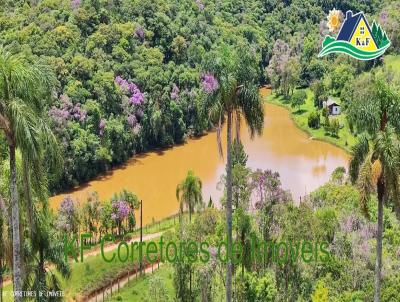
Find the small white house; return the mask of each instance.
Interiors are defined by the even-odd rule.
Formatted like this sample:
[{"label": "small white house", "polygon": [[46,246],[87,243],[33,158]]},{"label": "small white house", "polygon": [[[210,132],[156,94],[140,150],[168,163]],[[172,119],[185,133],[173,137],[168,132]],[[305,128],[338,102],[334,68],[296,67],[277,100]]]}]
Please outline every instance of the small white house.
[{"label": "small white house", "polygon": [[329,113],[329,115],[339,115],[341,113],[341,109],[340,105],[332,98],[330,96],[326,102],[324,102],[324,107],[326,107],[328,109]]}]

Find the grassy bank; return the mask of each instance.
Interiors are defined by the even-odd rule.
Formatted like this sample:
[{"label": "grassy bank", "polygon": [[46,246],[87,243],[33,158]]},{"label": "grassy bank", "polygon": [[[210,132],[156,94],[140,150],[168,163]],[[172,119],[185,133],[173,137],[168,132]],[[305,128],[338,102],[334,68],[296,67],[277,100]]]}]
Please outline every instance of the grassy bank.
[{"label": "grassy bank", "polygon": [[[175,214],[175,215],[170,216],[163,219],[159,221],[155,221],[143,227],[143,233],[144,235],[167,231],[175,227],[175,225],[179,223],[179,214]],[[140,235],[140,229],[138,229],[131,233],[128,233],[127,236],[130,236],[135,237]],[[183,214],[183,219],[186,219],[188,216],[187,212]]]},{"label": "grassy bank", "polygon": [[[135,249],[133,255],[134,259],[133,263],[130,256],[126,262],[119,261],[116,255],[113,262],[106,262],[103,258],[101,254],[85,257],[84,262],[74,263],[71,264],[71,274],[70,278],[66,280],[62,280],[62,288],[66,297],[69,298],[76,299],[79,295],[89,293],[104,286],[111,284],[115,279],[134,269],[134,267],[138,265],[139,254],[137,249]],[[111,259],[114,253],[117,254],[117,249],[105,253],[106,259]],[[121,259],[124,259],[126,255],[126,250],[123,246],[121,249]]]},{"label": "grassy bank", "polygon": [[[347,120],[346,115],[342,113],[334,118],[338,120],[341,126],[341,128],[338,133],[338,138],[327,133],[322,124],[319,129],[313,129],[308,126],[308,117],[310,113],[315,111],[312,92],[308,89],[306,89],[306,93],[307,97],[305,103],[299,107],[291,107],[290,101],[284,99],[284,98],[273,93],[266,97],[266,101],[270,103],[285,107],[291,113],[291,117],[297,127],[306,132],[315,139],[327,142],[337,146],[349,152],[356,141],[356,138],[351,134]],[[322,118],[320,123],[323,123]]]},{"label": "grassy bank", "polygon": [[175,294],[173,284],[173,270],[172,266],[168,264],[165,264],[152,274],[148,274],[134,282],[131,283],[123,288],[117,293],[105,301],[139,301],[146,302],[155,301],[156,297],[153,297],[151,292],[152,288],[151,283],[152,278],[157,278],[157,280],[162,280],[162,286],[165,290],[166,295],[168,296],[170,301],[173,301]]},{"label": "grassy bank", "polygon": [[[79,263],[71,262],[71,274],[70,278],[65,280],[56,272],[55,273],[61,281],[61,286],[67,301],[74,300],[81,295],[92,291],[105,285],[110,284],[119,276],[124,274],[129,270],[133,270],[138,261],[131,262],[130,258],[125,262],[118,261],[118,259],[110,263],[106,263],[100,254],[93,256],[84,256],[84,263]],[[148,235],[167,231],[173,229],[175,225],[179,223],[179,215],[173,215],[160,221],[154,222],[143,228],[143,234]],[[4,294],[3,297],[5,302],[11,302],[15,299],[10,294],[12,290],[12,283],[3,287]],[[139,236],[141,230],[136,231],[125,235],[126,240]],[[105,253],[106,258],[110,259],[117,249]],[[147,276],[138,282],[141,284],[148,283]],[[100,243],[92,246],[89,252],[96,248],[100,248]],[[121,257],[124,258],[125,254],[125,248],[121,248]],[[137,249],[134,253],[134,260],[139,258]],[[186,213],[182,216],[186,219],[188,215]],[[157,239],[152,240],[156,241]]]}]

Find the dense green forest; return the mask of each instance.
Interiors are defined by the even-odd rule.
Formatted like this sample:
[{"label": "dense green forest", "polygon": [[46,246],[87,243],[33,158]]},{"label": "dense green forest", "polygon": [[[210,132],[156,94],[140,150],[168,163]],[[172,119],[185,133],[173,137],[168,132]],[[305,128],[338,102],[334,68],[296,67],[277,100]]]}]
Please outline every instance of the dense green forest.
[{"label": "dense green forest", "polygon": [[[150,279],[145,301],[208,301],[399,301],[400,235],[399,221],[400,213],[400,71],[400,1],[260,0],[111,0],[105,1],[87,0],[3,1],[0,10],[0,194],[0,282],[13,280],[4,289],[45,290],[64,290],[68,301],[86,297],[128,273],[130,268],[120,262],[109,268],[96,253],[85,263],[75,263],[63,257],[63,238],[89,231],[95,235],[88,241],[95,252],[104,233],[113,234],[119,240],[137,238],[139,197],[125,189],[108,200],[101,200],[95,191],[81,204],[68,195],[55,213],[48,208],[48,196],[86,182],[104,172],[124,163],[135,154],[183,143],[189,138],[199,136],[216,127],[219,139],[216,145],[228,164],[221,180],[224,190],[220,209],[214,200],[205,201],[201,195],[202,182],[191,170],[175,190],[180,220],[168,219],[150,227],[149,236],[163,230],[166,238],[181,242],[190,239],[210,242],[211,261],[206,264],[187,260],[159,267],[160,275]],[[351,152],[350,165],[335,169],[329,182],[311,193],[298,206],[282,185],[279,174],[274,171],[248,168],[246,150],[236,134],[233,119],[242,116],[252,135],[258,135],[263,129],[263,105],[257,89],[263,85],[271,85],[274,93],[270,100],[292,109],[293,119],[302,128]],[[391,40],[391,46],[383,57],[370,61],[358,61],[344,55],[318,56],[323,39],[329,32],[326,16],[332,8],[365,12],[368,19],[377,20]],[[332,257],[325,263],[251,261],[248,255],[252,238],[276,242],[301,241],[326,242]],[[215,245],[226,238],[228,247],[239,242],[244,248],[243,257],[232,266],[215,260]],[[323,107],[329,96],[341,101],[343,112],[341,118],[331,118]],[[227,150],[223,150],[220,138],[221,123],[227,123]],[[135,292],[129,287],[116,300],[136,301]],[[63,299],[43,297],[35,301],[55,301]],[[0,302],[4,298],[1,285]]]},{"label": "dense green forest", "polygon": [[[255,54],[257,60],[259,84],[280,81],[274,74],[269,77],[264,67],[276,64],[286,65],[284,56],[290,55],[287,73],[289,73],[288,85],[308,85],[315,79],[320,79],[325,71],[331,67],[328,62],[315,58],[324,30],[323,25],[327,12],[333,6],[344,11],[351,9],[355,11],[361,10],[371,15],[377,15],[383,4],[379,1],[341,1],[333,3],[328,1],[119,1],[5,1],[1,8],[0,42],[14,52],[23,53],[32,61],[40,61],[50,65],[57,77],[56,88],[46,106],[54,130],[61,143],[64,165],[61,177],[50,176],[50,191],[58,191],[88,180],[113,166],[123,163],[135,153],[183,142],[189,136],[200,135],[209,128],[204,110],[204,95],[201,90],[204,62],[215,54],[222,45],[240,45]],[[336,90],[347,81],[343,72],[353,73],[369,67],[371,63],[354,65],[343,64],[335,68],[336,78],[333,85]],[[392,39],[393,46],[397,47],[398,37],[397,15],[390,15],[386,28]]]}]

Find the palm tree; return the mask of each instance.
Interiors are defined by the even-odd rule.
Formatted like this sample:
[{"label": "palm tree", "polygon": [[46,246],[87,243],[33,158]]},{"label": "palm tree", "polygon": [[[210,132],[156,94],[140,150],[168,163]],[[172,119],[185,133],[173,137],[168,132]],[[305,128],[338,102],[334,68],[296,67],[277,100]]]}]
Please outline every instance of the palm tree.
[{"label": "palm tree", "polygon": [[[227,199],[226,206],[227,228],[227,247],[229,256],[232,249],[232,130],[234,117],[236,126],[235,130],[237,139],[239,140],[240,127],[241,117],[243,116],[249,128],[252,138],[256,133],[261,134],[263,128],[264,116],[262,102],[259,94],[257,82],[258,78],[257,70],[258,70],[257,62],[251,50],[247,46],[239,45],[236,52],[233,47],[225,46],[220,49],[217,54],[213,53],[205,66],[207,73],[207,77],[215,77],[215,82],[208,86],[206,82],[211,80],[203,78],[203,87],[205,91],[209,96],[206,103],[206,107],[212,122],[217,124],[218,149],[221,156],[223,154],[220,134],[222,120],[226,117],[227,121],[227,144],[226,183]],[[231,257],[228,257],[227,265],[226,288],[226,293],[227,301],[230,302],[232,298],[232,266]]]},{"label": "palm tree", "polygon": [[202,203],[202,185],[201,181],[199,177],[195,176],[193,171],[189,170],[185,179],[177,186],[176,191],[176,197],[180,204],[180,212],[183,213],[183,209],[186,204],[189,211],[189,220],[191,223],[191,218],[194,211],[195,206]]},{"label": "palm tree", "polygon": [[349,107],[349,116],[354,122],[359,130],[364,130],[368,132],[360,137],[357,144],[353,147],[349,170],[350,176],[353,183],[357,183],[360,193],[361,208],[368,217],[368,203],[371,195],[376,189],[378,202],[377,240],[376,253],[374,302],[380,302],[382,255],[383,219],[383,211],[385,203],[391,201],[398,215],[400,207],[399,199],[400,185],[399,179],[400,173],[400,143],[398,135],[395,130],[399,131],[400,111],[400,99],[399,95],[387,81],[380,77],[373,79],[371,87],[366,94],[358,95]]},{"label": "palm tree", "polygon": [[[191,223],[191,218],[194,211],[195,206],[202,203],[202,183],[199,177],[195,176],[193,171],[189,170],[185,179],[181,183],[177,185],[176,192],[176,197],[180,204],[180,212],[182,215],[184,206],[186,205],[189,211],[189,220]],[[192,300],[192,269],[190,264],[188,268],[189,270],[189,294]]]},{"label": "palm tree", "polygon": [[53,267],[59,272],[62,277],[66,278],[70,276],[70,267],[68,262],[64,256],[64,247],[62,238],[51,223],[55,221],[50,219],[51,215],[46,207],[40,211],[34,206],[32,210],[33,216],[32,218],[36,226],[33,233],[31,249],[28,258],[26,270],[26,287],[34,291],[36,291],[38,296],[40,291],[61,291],[59,279],[52,271]]},{"label": "palm tree", "polygon": [[[22,275],[20,225],[20,214],[17,187],[16,149],[20,149],[25,162],[34,161],[42,156],[41,151],[46,143],[50,141],[54,141],[54,137],[47,126],[40,117],[43,107],[43,100],[51,95],[51,87],[53,82],[52,73],[47,70],[44,66],[29,63],[21,55],[14,55],[1,47],[0,50],[0,128],[4,133],[9,149],[10,175],[10,191],[13,251],[13,273],[14,291],[22,291]],[[16,294],[15,301],[22,301],[22,298]]]}]

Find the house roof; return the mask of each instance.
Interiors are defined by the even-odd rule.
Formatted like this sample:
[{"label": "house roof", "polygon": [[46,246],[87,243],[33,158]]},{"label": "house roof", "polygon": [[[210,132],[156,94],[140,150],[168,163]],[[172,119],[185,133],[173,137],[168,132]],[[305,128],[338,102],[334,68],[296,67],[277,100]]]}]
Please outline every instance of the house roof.
[{"label": "house roof", "polygon": [[363,19],[365,24],[373,39],[375,43],[375,45],[379,45],[376,42],[368,23],[363,13],[361,12],[357,13],[354,16],[350,10],[346,12],[346,18],[344,23],[343,23],[336,40],[340,40],[350,42],[351,39],[357,26],[361,19]]},{"label": "house roof", "polygon": [[329,97],[326,104],[327,104],[327,107],[333,106],[334,105],[339,106],[341,105],[337,103],[333,98]]}]

